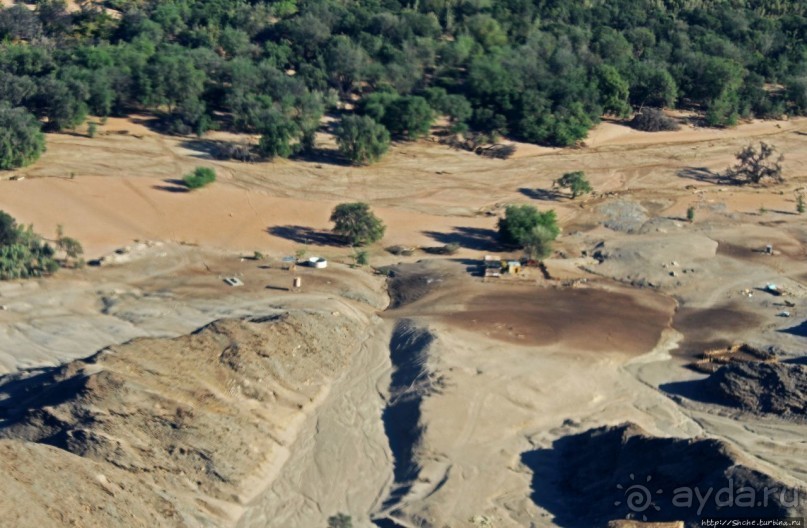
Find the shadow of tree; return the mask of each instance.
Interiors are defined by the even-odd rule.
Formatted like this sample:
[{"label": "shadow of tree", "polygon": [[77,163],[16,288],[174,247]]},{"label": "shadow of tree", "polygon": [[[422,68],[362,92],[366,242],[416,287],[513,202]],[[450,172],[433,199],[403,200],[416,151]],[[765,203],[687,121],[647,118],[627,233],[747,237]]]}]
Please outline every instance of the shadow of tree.
[{"label": "shadow of tree", "polygon": [[465,227],[455,227],[453,232],[447,233],[432,231],[424,231],[423,234],[442,244],[456,244],[464,248],[482,251],[501,251],[503,248],[498,244],[496,231],[492,229]]},{"label": "shadow of tree", "polygon": [[228,142],[222,141],[203,139],[188,139],[180,142],[180,146],[189,150],[196,152],[195,157],[203,159],[230,159],[222,155]]},{"label": "shadow of tree", "polygon": [[317,230],[311,228],[306,226],[292,225],[286,225],[284,226],[274,226],[266,229],[269,234],[301,244],[310,244],[324,246],[344,246],[345,244],[342,238],[330,232]]},{"label": "shadow of tree", "polygon": [[314,163],[321,163],[340,166],[352,166],[352,164],[349,160],[342,156],[339,150],[316,147],[304,153],[295,154],[292,159]]},{"label": "shadow of tree", "polygon": [[785,333],[799,337],[807,337],[807,320],[788,328],[779,329],[778,332]]},{"label": "shadow of tree", "polygon": [[190,190],[182,179],[166,179],[162,181],[167,185],[155,185],[151,188],[167,192],[178,193],[186,193],[190,191]]},{"label": "shadow of tree", "polygon": [[718,172],[713,171],[705,167],[686,167],[678,171],[677,175],[680,177],[716,184],[734,184],[734,181],[728,178],[724,175]]},{"label": "shadow of tree", "polygon": [[565,196],[565,195],[554,189],[525,188],[524,188],[519,188],[518,191],[522,194],[529,198],[537,200],[557,201],[558,200]]}]

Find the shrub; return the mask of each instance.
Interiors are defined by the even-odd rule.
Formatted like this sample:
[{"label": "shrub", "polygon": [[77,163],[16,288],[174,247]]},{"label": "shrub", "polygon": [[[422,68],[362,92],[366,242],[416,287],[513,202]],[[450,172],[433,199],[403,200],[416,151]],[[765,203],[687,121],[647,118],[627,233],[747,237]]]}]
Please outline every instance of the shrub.
[{"label": "shrub", "polygon": [[352,519],[350,516],[342,513],[339,513],[328,518],[328,528],[353,528]]},{"label": "shrub", "polygon": [[216,174],[213,169],[206,167],[197,167],[193,172],[188,174],[183,177],[183,181],[189,189],[197,189],[205,186],[215,181],[216,179]]},{"label": "shrub", "polygon": [[354,256],[356,264],[360,266],[365,266],[369,264],[369,252],[364,249],[360,249],[362,250],[357,250]]},{"label": "shrub", "polygon": [[639,130],[648,132],[667,131],[672,131],[679,130],[680,126],[678,122],[672,118],[664,114],[662,110],[655,108],[644,108],[641,112],[637,113],[629,123],[631,127]]}]

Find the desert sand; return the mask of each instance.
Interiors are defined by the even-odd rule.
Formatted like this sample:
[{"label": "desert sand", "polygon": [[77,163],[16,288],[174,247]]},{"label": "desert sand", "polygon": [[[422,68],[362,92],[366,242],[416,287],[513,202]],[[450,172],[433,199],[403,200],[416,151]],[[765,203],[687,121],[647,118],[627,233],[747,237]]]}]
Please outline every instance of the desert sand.
[{"label": "desert sand", "polygon": [[[562,491],[563,444],[615,425],[679,446],[699,438],[720,442],[715,452],[781,486],[807,489],[805,423],[769,413],[751,413],[702,401],[677,389],[707,377],[685,366],[708,348],[743,342],[774,351],[781,362],[803,361],[807,297],[804,218],[795,213],[795,193],[807,184],[807,120],[746,123],[732,130],[685,129],[675,133],[643,134],[614,123],[600,124],[581,149],[559,150],[520,145],[513,160],[489,160],[428,141],[397,145],[382,163],[364,169],[302,160],[247,164],[213,160],[206,152],[221,133],[200,139],[163,137],[149,129],[147,117],[109,120],[93,140],[77,134],[50,135],[44,159],[0,182],[0,207],[46,235],[60,224],[97,259],[124,245],[133,249],[117,264],[62,271],[52,278],[0,284],[0,407],[1,448],[12,454],[0,461],[1,507],[24,519],[17,497],[28,496],[38,525],[127,523],[134,519],[166,526],[324,527],[329,516],[343,511],[360,527],[576,527],[573,511],[589,497],[603,505],[622,496],[620,489]],[[556,209],[564,231],[544,274],[530,268],[523,278],[484,282],[473,273],[482,254],[503,254],[492,240],[498,215],[509,202]],[[329,210],[340,201],[367,200],[389,228],[383,243],[371,248],[372,269],[351,268],[351,251],[327,235]],[[786,154],[784,185],[736,188],[713,181],[713,173],[731,165],[736,149],[763,138]],[[52,468],[74,468],[64,490],[102,473],[111,498],[88,496],[88,503],[115,506],[73,513],[69,500],[42,508],[53,490]],[[292,275],[279,259],[300,249],[332,259],[328,270],[300,269],[302,292],[289,291]],[[596,192],[576,201],[550,191],[552,180],[570,170],[585,170]],[[199,192],[181,192],[174,180],[197,165],[216,167],[220,180]],[[383,245],[434,246],[451,242],[462,246],[455,256],[391,256]],[[196,409],[180,426],[194,430],[195,443],[171,435],[163,410]],[[175,454],[179,446],[203,455],[206,467]],[[25,481],[20,471],[34,457],[37,478]],[[618,520],[631,513],[622,505],[602,514]],[[66,395],[55,402],[37,396],[44,389]],[[785,298],[764,291],[769,282],[789,292]],[[130,435],[116,417],[135,415]],[[222,278],[241,277],[245,286],[230,289]],[[690,205],[697,211],[693,224],[683,218]],[[761,253],[766,243],[774,245],[774,256]],[[268,258],[248,259],[256,249]]]}]

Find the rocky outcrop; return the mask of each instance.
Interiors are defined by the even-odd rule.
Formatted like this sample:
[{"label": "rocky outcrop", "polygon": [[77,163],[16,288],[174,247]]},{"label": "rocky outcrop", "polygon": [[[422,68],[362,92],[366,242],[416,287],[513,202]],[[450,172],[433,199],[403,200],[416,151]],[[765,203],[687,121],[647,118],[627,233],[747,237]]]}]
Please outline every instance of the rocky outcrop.
[{"label": "rocky outcrop", "polygon": [[[220,526],[235,521],[246,502],[265,487],[274,467],[282,463],[300,422],[317,406],[332,379],[342,373],[370,325],[364,317],[336,302],[319,310],[296,310],[261,319],[219,320],[189,335],[173,339],[141,339],[103,350],[91,358],[32,375],[17,375],[0,381],[0,458],[0,510],[15,512],[14,497],[23,494],[38,496],[35,507],[40,527],[76,524],[87,526]],[[32,477],[31,464],[41,468]],[[44,500],[59,495],[59,501]]]},{"label": "rocky outcrop", "polygon": [[794,364],[759,362],[736,362],[721,368],[703,382],[706,392],[715,402],[755,414],[774,414],[787,419],[800,420],[807,420],[807,366]]}]

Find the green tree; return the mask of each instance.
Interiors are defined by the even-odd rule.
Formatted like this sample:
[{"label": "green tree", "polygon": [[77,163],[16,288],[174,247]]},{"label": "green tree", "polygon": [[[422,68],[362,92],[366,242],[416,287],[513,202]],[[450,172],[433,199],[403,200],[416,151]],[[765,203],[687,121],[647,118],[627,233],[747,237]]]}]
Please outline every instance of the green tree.
[{"label": "green tree", "polygon": [[84,121],[89,111],[86,101],[89,96],[88,86],[80,80],[76,79],[65,80],[49,77],[40,82],[37,94],[34,99],[33,108],[36,114],[46,119],[46,126],[48,130],[56,131],[74,128]]},{"label": "green tree", "polygon": [[197,189],[205,186],[215,181],[216,179],[216,173],[212,168],[204,167],[197,167],[192,173],[186,174],[183,178],[185,185],[190,189]]},{"label": "green tree", "polygon": [[344,238],[351,246],[362,246],[374,243],[382,239],[385,231],[385,227],[382,221],[374,215],[366,203],[357,202],[337,205],[331,214],[330,221],[335,224],[333,230],[336,234]]},{"label": "green tree", "polygon": [[467,129],[466,122],[473,114],[473,108],[470,103],[464,96],[457,94],[448,94],[444,88],[434,87],[426,90],[426,98],[431,106],[435,111],[448,117],[450,124],[450,128],[452,132],[463,132]]},{"label": "green tree", "polygon": [[788,99],[792,102],[794,111],[800,115],[807,115],[807,77],[799,77],[788,80],[786,87]]},{"label": "green tree", "polygon": [[370,61],[368,54],[361,46],[354,43],[346,36],[338,36],[333,41],[326,55],[326,61],[331,81],[343,94],[350,93],[363,78]]},{"label": "green tree", "polygon": [[287,158],[296,151],[292,143],[299,135],[300,131],[299,127],[288,117],[278,111],[273,110],[265,116],[262,128],[262,134],[259,142],[258,151],[261,155],[271,159],[275,157]]},{"label": "green tree", "polygon": [[30,164],[37,160],[45,149],[45,140],[41,130],[41,126],[35,117],[22,108],[10,108],[6,106],[0,105],[0,170],[7,170],[21,167]]},{"label": "green tree", "polygon": [[556,215],[554,211],[539,212],[535,207],[528,205],[511,205],[506,208],[504,218],[500,218],[498,224],[498,230],[500,242],[507,246],[523,247],[537,236],[534,230],[535,226],[540,226],[548,231],[539,233],[543,237],[548,234],[550,239],[554,240],[560,233]]},{"label": "green tree", "polygon": [[18,235],[18,227],[14,218],[9,214],[4,211],[0,211],[0,246],[5,246],[10,245],[16,242]]},{"label": "green tree", "polygon": [[678,97],[678,88],[675,80],[666,68],[661,65],[644,62],[638,64],[633,73],[634,78],[630,88],[630,100],[635,106],[669,107],[674,105]]},{"label": "green tree", "polygon": [[354,163],[359,164],[367,164],[377,161],[387,152],[390,142],[390,135],[384,126],[377,123],[368,116],[344,115],[336,132],[336,139],[340,152]]},{"label": "green tree", "polygon": [[552,229],[544,225],[536,225],[526,232],[521,241],[528,258],[532,260],[543,260],[550,256],[552,252],[553,242],[557,236]]},{"label": "green tree", "polygon": [[686,214],[687,220],[691,223],[694,221],[695,217],[695,206],[691,206],[687,208]]},{"label": "green tree", "polygon": [[603,110],[607,113],[622,117],[626,116],[630,111],[630,105],[628,104],[629,88],[628,82],[624,80],[616,68],[607,64],[603,64],[597,70],[597,83]]},{"label": "green tree", "polygon": [[422,96],[406,96],[393,100],[385,110],[381,122],[393,135],[400,136],[412,140],[427,135],[434,119],[432,110],[428,103]]},{"label": "green tree", "polygon": [[574,199],[583,194],[591,193],[593,189],[582,171],[577,171],[564,174],[562,177],[555,181],[555,185],[556,185],[562,188],[568,188],[572,193],[572,198]]}]

